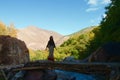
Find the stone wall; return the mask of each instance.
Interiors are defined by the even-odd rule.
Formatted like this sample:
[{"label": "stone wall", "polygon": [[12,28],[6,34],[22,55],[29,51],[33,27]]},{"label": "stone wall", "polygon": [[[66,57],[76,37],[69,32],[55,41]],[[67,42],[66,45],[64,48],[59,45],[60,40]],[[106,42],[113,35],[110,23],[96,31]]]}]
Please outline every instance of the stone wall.
[{"label": "stone wall", "polygon": [[0,36],[0,65],[3,65],[1,64],[6,65],[13,65],[25,63],[29,62],[29,52],[24,42],[16,38],[15,38],[8,36]]}]

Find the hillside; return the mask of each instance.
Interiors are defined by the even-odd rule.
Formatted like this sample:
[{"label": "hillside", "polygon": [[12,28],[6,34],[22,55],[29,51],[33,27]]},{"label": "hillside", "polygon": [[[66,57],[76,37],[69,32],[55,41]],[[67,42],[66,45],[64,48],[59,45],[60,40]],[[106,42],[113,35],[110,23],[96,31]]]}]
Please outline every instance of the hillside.
[{"label": "hillside", "polygon": [[70,35],[69,34],[70,38],[63,43],[59,48],[58,53],[69,54],[72,56],[73,56],[77,59],[83,59],[89,55],[90,53],[85,51],[88,45],[90,44],[89,41],[93,39],[94,35],[95,34],[91,31],[97,27],[98,26],[92,26],[94,27],[89,27],[81,30]]},{"label": "hillside", "polygon": [[39,27],[29,26],[31,27],[27,27],[23,29],[19,29],[17,33],[17,38],[23,40],[26,44],[28,48],[35,50],[44,50],[46,48],[47,42],[48,41],[50,36],[52,35],[54,38],[54,40],[56,44],[56,46],[58,46],[63,43],[67,38],[68,40],[68,37],[62,35],[56,32],[52,31],[50,31],[38,28]]},{"label": "hillside", "polygon": [[78,37],[83,34],[87,33],[91,31],[98,26],[90,26],[92,27],[88,27],[81,30],[70,35],[68,36],[74,37],[72,38]]}]

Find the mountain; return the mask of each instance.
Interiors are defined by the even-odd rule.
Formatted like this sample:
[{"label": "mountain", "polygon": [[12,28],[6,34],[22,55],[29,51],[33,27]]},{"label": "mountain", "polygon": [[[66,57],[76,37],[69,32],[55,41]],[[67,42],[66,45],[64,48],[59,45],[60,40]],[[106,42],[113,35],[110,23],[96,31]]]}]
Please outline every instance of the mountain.
[{"label": "mountain", "polygon": [[63,43],[63,42],[69,38],[68,36],[64,36],[56,32],[42,29],[37,27],[31,26],[29,27],[27,27],[23,29],[19,29],[17,33],[17,38],[24,41],[26,44],[28,48],[35,50],[44,50],[45,49],[50,36],[52,35],[54,39],[56,46],[58,46]]},{"label": "mountain", "polygon": [[74,37],[78,37],[82,34],[83,34],[87,33],[91,31],[98,26],[90,26],[92,27],[88,27],[76,32],[68,36]]}]

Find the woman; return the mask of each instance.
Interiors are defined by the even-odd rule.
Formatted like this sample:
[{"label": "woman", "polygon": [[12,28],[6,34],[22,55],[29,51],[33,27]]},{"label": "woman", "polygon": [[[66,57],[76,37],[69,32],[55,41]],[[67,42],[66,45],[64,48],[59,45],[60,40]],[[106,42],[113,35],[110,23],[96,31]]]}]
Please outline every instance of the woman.
[{"label": "woman", "polygon": [[48,48],[49,49],[49,53],[48,60],[54,61],[54,48],[56,48],[53,38],[53,36],[50,36],[50,38],[47,44],[46,49]]}]

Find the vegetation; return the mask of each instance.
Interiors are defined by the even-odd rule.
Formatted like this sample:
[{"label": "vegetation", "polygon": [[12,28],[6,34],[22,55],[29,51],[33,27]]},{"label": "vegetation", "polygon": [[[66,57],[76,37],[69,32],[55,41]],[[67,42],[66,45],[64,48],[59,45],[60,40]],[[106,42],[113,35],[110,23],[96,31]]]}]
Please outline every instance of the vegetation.
[{"label": "vegetation", "polygon": [[110,42],[120,42],[120,35],[119,37],[120,33],[120,0],[111,0],[112,2],[109,6],[105,8],[106,10],[105,15],[106,13],[106,17],[102,19],[101,24],[100,22],[100,26],[99,26],[92,31],[95,35],[93,40],[90,41],[90,45],[86,48],[86,52],[87,51],[91,53],[97,49],[97,48],[105,43]]},{"label": "vegetation", "polygon": [[[44,51],[43,49],[43,51],[37,50],[36,51],[29,49],[30,57],[31,62],[32,61],[39,60],[46,60],[48,56],[48,51]],[[54,54],[56,62],[57,61],[59,61],[63,59],[68,56],[71,56],[69,55],[64,54],[60,54],[56,51],[58,50],[55,50],[55,54]]]},{"label": "vegetation", "polygon": [[4,23],[0,22],[0,35],[8,35],[14,37],[18,36],[17,35],[17,30],[15,28],[14,24],[10,24],[9,26],[6,26]]},{"label": "vegetation", "polygon": [[94,33],[90,31],[97,27],[93,26],[93,27],[87,28],[76,33],[72,34],[70,38],[61,45],[58,49],[58,53],[63,54],[69,54],[70,56],[74,56],[75,59],[83,59],[89,55],[91,53],[87,52],[86,53],[86,49],[88,45],[90,45],[89,41],[90,43],[90,40],[92,40],[94,36]]},{"label": "vegetation", "polygon": [[39,60],[46,60],[48,55],[49,54],[45,52],[47,51],[43,51],[37,50],[36,51],[29,49],[30,57],[31,62],[32,61]]}]

